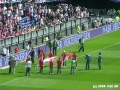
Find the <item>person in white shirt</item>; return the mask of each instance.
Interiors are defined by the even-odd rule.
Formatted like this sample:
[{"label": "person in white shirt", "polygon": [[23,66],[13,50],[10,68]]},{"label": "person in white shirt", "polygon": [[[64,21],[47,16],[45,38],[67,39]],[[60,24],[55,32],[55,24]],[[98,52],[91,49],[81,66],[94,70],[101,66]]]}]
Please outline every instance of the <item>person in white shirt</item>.
[{"label": "person in white shirt", "polygon": [[22,9],[19,10],[19,15],[23,16],[24,14]]},{"label": "person in white shirt", "polygon": [[80,7],[78,5],[76,8],[76,12],[79,12],[80,11]]},{"label": "person in white shirt", "polygon": [[82,15],[80,15],[82,19],[84,17],[84,13],[82,11],[79,13]]},{"label": "person in white shirt", "polygon": [[48,11],[48,13],[51,13],[51,10],[49,6]]},{"label": "person in white shirt", "polygon": [[7,50],[5,45],[3,49],[3,53],[6,57],[6,52]]},{"label": "person in white shirt", "polygon": [[4,4],[4,7],[2,9],[4,15],[7,14],[7,8]]},{"label": "person in white shirt", "polygon": [[89,17],[89,12],[87,10],[86,15],[86,17]]},{"label": "person in white shirt", "polygon": [[7,13],[8,17],[12,16],[11,15],[11,10],[8,10]]},{"label": "person in white shirt", "polygon": [[30,76],[30,72],[32,61],[31,63],[31,58],[29,56],[28,59],[26,62],[26,72],[25,76]]},{"label": "person in white shirt", "polygon": [[16,7],[15,11],[16,15],[18,15],[18,11],[19,11],[17,7]]},{"label": "person in white shirt", "polygon": [[9,53],[9,49],[10,48],[6,47],[6,56],[7,56],[11,55]]},{"label": "person in white shirt", "polygon": [[22,6],[21,1],[18,5],[18,9],[22,9]]},{"label": "person in white shirt", "polygon": [[26,44],[26,50],[30,50],[30,48],[29,44]]},{"label": "person in white shirt", "polygon": [[4,11],[8,10],[7,9],[6,5],[4,5],[3,10]]}]

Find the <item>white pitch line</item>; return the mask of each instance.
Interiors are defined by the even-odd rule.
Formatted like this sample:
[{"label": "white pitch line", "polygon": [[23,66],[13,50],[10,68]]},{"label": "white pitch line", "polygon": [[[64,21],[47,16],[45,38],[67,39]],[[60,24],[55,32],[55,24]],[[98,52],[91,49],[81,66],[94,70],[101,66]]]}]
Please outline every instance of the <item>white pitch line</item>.
[{"label": "white pitch line", "polygon": [[[120,42],[115,44],[99,49],[89,53],[90,54],[104,49],[114,46],[118,44],[120,44]],[[9,83],[20,79],[25,77],[27,76],[22,76],[24,77],[17,78],[10,81],[6,82],[2,84],[0,84],[0,86],[4,85]],[[85,56],[83,55],[82,55],[77,58],[79,58]],[[46,69],[48,69],[47,67]],[[37,73],[37,72],[36,71],[36,73]]]},{"label": "white pitch line", "polygon": [[[112,45],[110,45],[106,47],[93,51],[88,54],[90,54],[101,50],[106,49],[110,47],[114,46],[118,44],[120,44],[120,42],[118,43],[116,43]],[[83,55],[82,54],[82,56],[83,56]],[[80,55],[80,57],[81,57],[81,56]]]}]

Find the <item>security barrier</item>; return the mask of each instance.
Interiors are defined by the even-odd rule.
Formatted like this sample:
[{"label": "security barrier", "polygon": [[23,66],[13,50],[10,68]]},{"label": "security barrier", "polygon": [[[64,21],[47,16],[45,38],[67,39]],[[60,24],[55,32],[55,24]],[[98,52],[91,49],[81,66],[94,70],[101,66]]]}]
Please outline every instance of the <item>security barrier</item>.
[{"label": "security barrier", "polygon": [[[52,40],[54,40],[57,36],[57,31],[58,33],[61,29],[62,35],[63,37],[71,35],[76,34],[76,25],[80,25],[81,30],[86,30],[90,28],[85,28],[83,27],[84,23],[88,23],[89,22],[89,18],[78,18],[80,19],[70,21],[65,23],[55,25],[55,26],[46,27],[39,30],[33,31],[29,33],[25,34],[22,34],[19,36],[7,38],[8,39],[2,40],[0,42],[0,48],[4,47],[5,46],[9,47],[10,50],[8,51],[13,52],[13,50],[16,44],[18,44],[20,51],[21,49],[25,49],[26,42],[27,44],[30,39],[32,42],[32,46],[36,46],[44,43],[42,42],[44,41],[43,39],[47,36]],[[92,20],[96,19],[96,17],[91,17]]]},{"label": "security barrier", "polygon": [[[87,40],[91,38],[93,38],[97,36],[106,34],[113,31],[118,30],[120,27],[120,22],[116,22],[118,23],[112,23],[98,28],[91,30],[83,32],[82,33],[73,35],[62,39],[58,41],[58,49],[65,47],[66,47],[73,44],[78,43],[80,37],[81,38],[83,35],[84,37],[84,39]],[[31,50],[25,50],[16,54],[15,59],[18,61],[24,61],[27,57],[27,56],[30,51]],[[35,54],[35,56],[38,56],[38,49],[41,47],[44,52],[47,53],[49,50],[48,46],[44,45],[42,45],[34,48]],[[8,65],[9,56],[8,58],[7,56],[5,57],[0,58],[0,68],[1,68]]]}]

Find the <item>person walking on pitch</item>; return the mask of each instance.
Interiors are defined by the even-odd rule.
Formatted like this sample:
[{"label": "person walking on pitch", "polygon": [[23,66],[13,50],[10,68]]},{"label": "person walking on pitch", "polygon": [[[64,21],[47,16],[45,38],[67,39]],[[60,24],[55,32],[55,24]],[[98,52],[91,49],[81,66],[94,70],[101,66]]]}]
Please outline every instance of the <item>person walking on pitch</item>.
[{"label": "person walking on pitch", "polygon": [[71,65],[71,69],[70,74],[74,74],[74,71],[76,67],[76,60],[72,60]]},{"label": "person walking on pitch", "polygon": [[82,43],[81,41],[82,41],[80,37],[79,41],[80,47]]},{"label": "person walking on pitch", "polygon": [[86,60],[86,70],[89,70],[90,68],[89,64],[91,60],[91,56],[88,54],[87,53],[85,58]]},{"label": "person walking on pitch", "polygon": [[99,52],[98,61],[98,66],[100,70],[101,68],[102,57],[101,52]]},{"label": "person walking on pitch", "polygon": [[57,62],[57,74],[59,74],[60,73],[61,75],[61,69],[62,61],[60,57],[59,60]]},{"label": "person walking on pitch", "polygon": [[82,52],[84,52],[84,36],[82,36],[82,37],[79,43],[80,43],[79,53],[82,49]]}]

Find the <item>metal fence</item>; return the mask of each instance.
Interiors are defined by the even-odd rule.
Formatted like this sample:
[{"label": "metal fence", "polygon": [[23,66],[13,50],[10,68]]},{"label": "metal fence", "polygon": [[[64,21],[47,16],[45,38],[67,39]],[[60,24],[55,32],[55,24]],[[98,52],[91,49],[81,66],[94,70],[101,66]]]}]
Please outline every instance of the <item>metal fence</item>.
[{"label": "metal fence", "polygon": [[[0,48],[2,49],[3,46],[5,46],[9,47],[10,53],[14,51],[14,48],[17,43],[18,45],[20,50],[25,49],[26,43],[31,40],[32,44],[32,46],[35,46],[43,44],[43,41],[46,36],[47,36],[53,40],[57,37],[57,32],[59,32],[61,30],[63,37],[73,35],[71,34],[75,34],[77,33],[76,30],[76,25],[79,25],[81,29],[82,30],[86,30],[90,28],[85,29],[84,27],[83,29],[83,24],[86,23],[90,22],[89,21],[89,18],[81,18],[79,19],[70,21],[66,23],[62,24],[58,24],[55,26],[48,27],[48,29],[44,28],[41,29],[36,31],[33,31],[29,33],[20,35],[15,37],[11,37],[4,40],[1,40],[0,43]],[[92,17],[92,20],[96,19],[96,17]],[[91,24],[93,23],[88,23]]]}]

